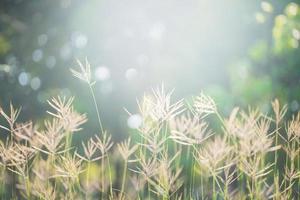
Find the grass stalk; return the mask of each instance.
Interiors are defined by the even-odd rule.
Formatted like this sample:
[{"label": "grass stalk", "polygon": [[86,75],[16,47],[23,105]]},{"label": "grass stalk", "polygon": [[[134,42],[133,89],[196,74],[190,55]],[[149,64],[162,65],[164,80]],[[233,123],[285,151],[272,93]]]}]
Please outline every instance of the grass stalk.
[{"label": "grass stalk", "polygon": [[122,182],[121,191],[121,195],[123,195],[125,186],[127,171],[127,164],[128,164],[126,160],[124,163],[123,173]]},{"label": "grass stalk", "polygon": [[91,84],[89,84],[89,87],[91,95],[93,100],[94,106],[96,110],[97,117],[100,130],[103,135],[104,133],[104,131],[100,116],[100,111],[98,107],[97,100],[96,102],[95,94],[93,88]]}]

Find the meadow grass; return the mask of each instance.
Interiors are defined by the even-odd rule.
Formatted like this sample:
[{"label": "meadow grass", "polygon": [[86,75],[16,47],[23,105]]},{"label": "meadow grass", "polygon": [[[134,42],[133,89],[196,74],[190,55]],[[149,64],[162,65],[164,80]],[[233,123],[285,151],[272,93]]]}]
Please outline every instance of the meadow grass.
[{"label": "meadow grass", "polygon": [[255,200],[272,199],[276,200],[299,199],[300,183],[300,161],[299,157],[300,129],[300,112],[288,120],[287,113],[287,105],[281,105],[277,99],[271,102],[272,110],[269,115],[263,113],[258,109],[241,110],[235,107],[229,116],[223,117],[219,112],[216,104],[212,98],[202,93],[194,98],[193,105],[187,106],[184,99],[175,102],[171,101],[173,91],[166,92],[163,86],[145,95],[138,103],[139,113],[142,118],[142,123],[133,134],[124,141],[116,144],[112,140],[111,136],[105,129],[101,121],[101,108],[97,103],[94,93],[94,83],[91,78],[91,70],[88,62],[82,63],[78,61],[81,71],[71,70],[73,75],[86,83],[94,103],[99,125],[99,132],[86,141],[82,141],[82,151],[78,151],[72,144],[76,132],[84,133],[80,126],[87,121],[87,116],[76,111],[73,106],[74,98],[56,97],[49,100],[49,110],[46,119],[43,123],[38,125],[31,121],[19,123],[18,118],[21,109],[17,109],[11,104],[9,110],[0,109],[0,115],[6,122],[0,125],[1,133],[7,135],[6,140],[0,142],[0,193],[1,199],[42,199],[46,200],[67,199],[165,199],[189,199],[197,200],[202,199]]}]

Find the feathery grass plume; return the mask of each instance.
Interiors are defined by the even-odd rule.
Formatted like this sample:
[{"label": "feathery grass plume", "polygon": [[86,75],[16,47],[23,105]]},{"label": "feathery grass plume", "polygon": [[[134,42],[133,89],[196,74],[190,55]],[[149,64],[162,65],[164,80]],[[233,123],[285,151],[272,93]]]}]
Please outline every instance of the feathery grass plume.
[{"label": "feathery grass plume", "polygon": [[[17,166],[21,166],[34,156],[35,150],[29,147],[15,143],[10,142],[6,144],[3,144],[1,141],[0,146],[0,152],[1,164],[4,166],[13,167]],[[20,173],[23,174],[22,168],[18,168],[20,169]],[[16,171],[15,171],[16,173],[18,172]]]},{"label": "feathery grass plume", "polygon": [[48,111],[46,112],[53,116],[57,118],[62,119],[69,114],[71,109],[72,109],[72,105],[74,98],[75,97],[72,97],[68,99],[65,98],[67,97],[62,97],[58,96],[57,98],[53,98],[47,101],[50,106],[57,112],[55,113]]},{"label": "feathery grass plume", "polygon": [[300,178],[300,171],[297,171],[297,169],[293,169],[285,168],[285,174],[284,172],[285,177],[284,178],[292,185],[294,184],[296,180]]},{"label": "feathery grass plume", "polygon": [[272,168],[273,164],[268,164],[262,167],[261,166],[261,161],[262,161],[261,157],[257,156],[255,156],[251,158],[240,157],[240,161],[241,161],[239,166],[242,171],[253,180],[258,180],[256,179],[264,177],[266,176],[272,171],[271,166]]},{"label": "feathery grass plume", "polygon": [[[3,125],[0,125],[0,129],[7,130],[5,131],[10,131],[10,129]],[[2,111],[0,109],[0,115]]]},{"label": "feathery grass plume", "polygon": [[77,60],[77,64],[79,65],[80,69],[80,71],[75,70],[71,68],[70,70],[73,76],[89,84],[90,85],[94,84],[91,81],[91,68],[90,64],[87,59],[86,57],[85,62],[85,64],[84,65],[81,61]]},{"label": "feathery grass plume", "polygon": [[285,104],[281,107],[278,99],[276,99],[272,102],[271,102],[273,110],[275,114],[276,125],[277,124],[279,124],[280,120],[281,122],[284,117],[287,111],[287,105]]},{"label": "feathery grass plume", "polygon": [[69,178],[74,182],[76,182],[79,177],[80,174],[84,171],[82,167],[82,162],[83,160],[76,156],[76,154],[72,155],[74,156],[60,156],[59,161],[60,162],[55,163],[55,175],[52,177],[56,177]]},{"label": "feathery grass plume", "polygon": [[[1,152],[0,156],[2,161],[3,162],[5,167],[11,172],[13,172],[13,187],[19,190],[22,195],[28,199],[30,199],[30,189],[29,170],[29,160],[34,157],[35,151],[35,150],[29,147],[11,142],[8,146],[5,147],[1,145]],[[19,176],[21,183],[23,182],[23,184],[17,184],[15,177],[15,176]],[[23,194],[25,190],[26,194]],[[24,185],[24,187],[21,186]]]},{"label": "feathery grass plume", "polygon": [[6,143],[5,145],[1,140],[0,143],[0,160],[1,165],[5,167],[6,166],[10,163],[11,156],[9,155],[12,155],[8,152],[10,152],[10,148],[12,147],[12,143],[11,142],[9,146],[7,142]]},{"label": "feathery grass plume", "polygon": [[260,199],[262,198],[262,194],[264,190],[263,186],[265,182],[267,176],[272,172],[272,168],[274,164],[262,164],[262,158],[258,156],[254,156],[253,158],[245,158],[241,157],[239,167],[241,171],[247,175],[247,181],[246,179],[247,184],[247,188],[249,192],[250,199]]},{"label": "feathery grass plume", "polygon": [[253,135],[256,129],[257,122],[259,119],[261,114],[258,109],[254,109],[248,108],[248,112],[242,111],[239,112],[239,108],[234,108],[230,115],[229,119],[224,121],[225,127],[225,133],[229,136],[234,138],[235,139],[246,138],[249,136]]},{"label": "feathery grass plume", "polygon": [[21,109],[22,108],[17,108],[17,109],[13,107],[12,103],[10,103],[10,113],[8,114],[7,115],[1,107],[0,111],[0,115],[2,115],[5,119],[9,126],[9,128],[8,128],[4,126],[0,126],[0,128],[4,129],[5,130],[10,131],[12,133],[14,129],[14,126],[20,113]]},{"label": "feathery grass plume", "polygon": [[96,156],[98,148],[97,147],[93,138],[91,138],[87,141],[86,145],[83,141],[82,144],[82,145],[84,152],[85,157],[80,155],[80,154],[77,153],[77,156],[81,158],[83,160],[90,162],[99,160],[104,156]]},{"label": "feathery grass plume", "polygon": [[106,155],[108,152],[112,147],[114,143],[111,140],[111,135],[108,135],[106,131],[101,137],[101,138],[97,136],[95,136],[95,140],[93,140],[94,145],[100,150],[101,154],[102,155]]},{"label": "feathery grass plume", "polygon": [[208,141],[208,142],[204,147],[199,150],[197,150],[194,156],[195,160],[198,162],[200,167],[207,171],[208,171],[208,175],[217,175],[220,171],[222,169],[225,167],[228,167],[234,163],[228,163],[228,165],[227,166],[223,165],[227,158],[230,158],[233,151],[232,147],[227,144],[225,139],[220,137],[221,136],[216,136],[212,141]]},{"label": "feathery grass plume", "polygon": [[204,121],[200,121],[198,117],[193,116],[193,117],[187,114],[186,115],[182,115],[174,118],[174,119],[170,121],[171,133],[170,138],[174,140],[176,142],[185,145],[201,144],[202,142],[212,135],[212,133],[208,128],[209,124]]},{"label": "feathery grass plume", "polygon": [[273,138],[272,133],[268,133],[270,126],[270,120],[266,119],[267,118],[263,118],[259,120],[258,120],[253,128],[254,131],[244,137],[241,137],[239,141],[238,142],[239,146],[239,150],[238,150],[240,155],[243,156],[249,157],[259,153],[264,154],[268,152],[275,151],[279,149],[280,147],[279,145],[275,146],[273,146]]},{"label": "feathery grass plume", "polygon": [[287,145],[283,146],[283,149],[286,154],[288,160],[289,158],[290,162],[292,162],[296,161],[296,158],[299,157],[300,153],[300,148],[296,148],[295,146],[291,145]]},{"label": "feathery grass plume", "polygon": [[58,154],[64,152],[61,148],[65,145],[63,140],[64,136],[62,132],[63,130],[63,125],[59,119],[55,118],[54,117],[51,121],[49,120],[44,121],[45,129],[41,131],[36,131],[37,140],[40,144],[46,148],[46,150],[42,150],[39,146],[33,146],[33,148],[35,148],[44,153],[53,155]]},{"label": "feathery grass plume", "polygon": [[13,132],[15,138],[19,143],[23,141],[29,146],[41,147],[41,143],[38,140],[37,134],[38,126],[34,125],[32,121],[28,121],[30,122],[20,123],[16,123],[16,127]]},{"label": "feathery grass plume", "polygon": [[[16,144],[12,144],[10,147],[8,153],[7,151],[7,156],[11,157],[10,158],[10,162],[8,165],[10,170],[18,174],[23,176],[23,177],[27,176],[27,172],[26,170],[27,166],[27,162],[32,158],[33,158],[36,151],[33,149],[29,147],[22,145]],[[13,168],[11,167],[15,167],[15,169]]]},{"label": "feathery grass plume", "polygon": [[80,188],[80,183],[79,179],[80,174],[84,171],[82,163],[83,160],[76,156],[76,154],[71,155],[67,154],[66,156],[62,155],[57,160],[54,165],[55,169],[55,174],[51,177],[57,180],[58,178],[60,182],[56,181],[56,183],[60,183],[66,190],[66,194],[62,196],[67,197],[67,199],[73,199],[77,198],[80,194],[78,188]]},{"label": "feathery grass plume", "polygon": [[168,138],[160,138],[160,135],[158,135],[160,132],[161,131],[156,131],[158,134],[152,135],[145,135],[144,138],[144,142],[139,144],[141,145],[139,146],[143,146],[147,148],[146,149],[150,151],[153,155],[157,155],[159,153],[163,150],[164,150],[164,144],[166,143],[167,139]]},{"label": "feathery grass plume", "polygon": [[128,161],[128,158],[138,149],[138,145],[135,145],[131,146],[131,138],[128,138],[127,140],[121,143],[117,144],[118,149],[122,157],[125,161]]},{"label": "feathery grass plume", "polygon": [[51,115],[61,120],[63,125],[63,128],[68,132],[74,132],[79,131],[81,130],[80,126],[85,123],[87,119],[85,114],[80,114],[75,111],[72,105],[74,98],[74,97],[67,99],[64,97],[59,97],[59,96],[56,98],[52,98],[52,99],[48,101],[48,104],[57,112],[55,113],[48,111],[47,112]]},{"label": "feathery grass plume", "polygon": [[82,128],[80,126],[86,122],[87,120],[86,114],[81,114],[77,112],[72,109],[70,113],[66,117],[63,121],[64,123],[64,129],[68,132],[72,132],[70,133],[76,132],[82,130]]},{"label": "feathery grass plume", "polygon": [[45,182],[37,177],[35,177],[34,181],[33,181],[31,186],[32,190],[31,192],[33,196],[34,196],[38,199],[49,200],[56,200],[57,198],[56,190],[55,189],[51,184],[47,184],[47,182]]},{"label": "feathery grass plume", "polygon": [[300,138],[300,112],[298,112],[295,118],[295,116],[292,117],[292,120],[288,121],[287,126],[287,134],[288,138],[286,139],[289,141],[293,141],[291,140],[295,139],[299,140]]},{"label": "feathery grass plume", "polygon": [[[279,140],[279,136],[282,137],[281,133],[279,131],[280,128],[280,124],[284,117],[287,111],[287,106],[286,104],[282,106],[280,104],[278,99],[275,99],[272,103],[271,101],[272,108],[275,115],[275,144],[277,147]],[[279,152],[275,151],[274,160],[275,160],[274,169],[274,173],[276,173],[277,169],[276,171],[278,157],[278,153]]]},{"label": "feathery grass plume", "polygon": [[37,127],[33,127],[33,124],[30,120],[29,122],[21,123],[16,123],[16,128],[14,130],[13,134],[14,134],[17,141],[21,141],[22,140],[27,141],[29,142],[32,138],[35,132],[36,128]]},{"label": "feathery grass plume", "polygon": [[194,102],[194,106],[195,110],[200,116],[204,114],[205,115],[215,113],[217,113],[217,108],[215,102],[210,96],[206,95],[202,92],[201,92],[199,96],[196,96]]},{"label": "feathery grass plume", "polygon": [[157,160],[152,157],[153,158],[147,158],[145,154],[143,153],[142,152],[139,156],[139,162],[138,162],[140,166],[136,166],[136,169],[131,169],[131,171],[136,172],[138,174],[143,175],[143,177],[147,180],[156,174],[156,170],[158,166]]},{"label": "feathery grass plume", "polygon": [[98,106],[93,88],[93,87],[96,82],[92,82],[91,77],[91,67],[86,57],[85,62],[85,64],[81,63],[78,59],[77,62],[81,71],[77,71],[73,69],[70,69],[72,74],[76,77],[85,82],[88,84],[89,88],[94,104],[98,120],[100,130],[102,134],[104,133],[104,129],[102,123],[100,115],[100,111]]},{"label": "feathery grass plume", "polygon": [[183,100],[180,100],[172,104],[171,101],[171,97],[173,93],[174,90],[170,91],[169,93],[165,93],[165,90],[163,85],[160,87],[162,88],[152,89],[152,93],[149,95],[144,95],[143,101],[139,102],[138,100],[138,106],[143,119],[146,123],[149,119],[151,123],[152,122],[156,122],[160,123],[168,120],[178,115],[184,111],[183,104]]},{"label": "feathery grass plume", "polygon": [[179,168],[172,169],[172,164],[173,162],[180,153],[181,152],[178,152],[171,158],[168,157],[167,153],[162,154],[162,158],[158,161],[156,170],[153,177],[147,180],[154,188],[156,193],[159,195],[163,196],[163,199],[168,199],[180,188],[183,183],[183,179],[181,181],[180,174],[182,170],[183,169]]}]

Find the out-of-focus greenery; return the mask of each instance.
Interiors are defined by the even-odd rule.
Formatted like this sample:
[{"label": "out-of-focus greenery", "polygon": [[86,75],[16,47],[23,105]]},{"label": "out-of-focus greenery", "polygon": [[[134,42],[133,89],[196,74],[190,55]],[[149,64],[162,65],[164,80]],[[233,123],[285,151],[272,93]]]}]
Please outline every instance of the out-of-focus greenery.
[{"label": "out-of-focus greenery", "polygon": [[[264,106],[267,100],[276,97],[280,98],[290,103],[292,111],[297,111],[299,108],[300,65],[300,59],[299,42],[300,36],[299,32],[300,26],[300,6],[295,2],[287,2],[280,10],[270,4],[270,10],[268,10],[268,6],[262,4],[262,12],[257,14],[260,18],[261,22],[268,23],[272,25],[268,31],[251,46],[250,45],[248,55],[237,62],[230,68],[231,86],[233,92],[236,100],[245,105],[251,102]],[[278,11],[275,15],[274,13],[269,11]]]},{"label": "out-of-focus greenery", "polygon": [[[84,60],[86,56],[93,66],[95,74],[100,73],[100,80],[96,85],[96,97],[101,108],[105,127],[116,136],[126,132],[127,115],[123,108],[125,107],[134,112],[136,108],[134,99],[141,96],[144,91],[163,83],[170,88],[175,88],[177,97],[190,96],[205,90],[213,96],[226,114],[235,105],[244,106],[254,104],[268,109],[266,105],[273,97],[278,97],[291,105],[291,111],[298,111],[300,96],[300,58],[299,43],[300,35],[300,1],[251,1],[244,0],[226,1],[192,1],[183,3],[179,1],[155,1],[147,2],[131,0],[126,3],[118,0],[107,1],[53,0],[39,1],[5,0],[0,3],[0,105],[6,107],[11,100],[16,105],[22,105],[24,118],[31,116],[37,117],[47,109],[46,100],[52,96],[61,95],[74,95],[82,100],[76,105],[79,110],[88,112],[91,128],[96,120],[92,105],[92,100],[87,96],[87,89],[71,77],[68,69],[76,65],[75,59]],[[89,131],[95,132],[96,126]]]}]

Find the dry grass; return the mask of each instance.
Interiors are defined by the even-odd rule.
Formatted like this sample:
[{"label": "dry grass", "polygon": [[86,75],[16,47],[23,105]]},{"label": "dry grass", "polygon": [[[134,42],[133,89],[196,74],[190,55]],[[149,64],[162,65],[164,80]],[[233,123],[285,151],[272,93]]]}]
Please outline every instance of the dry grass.
[{"label": "dry grass", "polygon": [[[38,126],[31,122],[19,123],[18,118],[20,111],[11,105],[8,112],[0,108],[0,116],[7,122],[0,125],[1,133],[7,135],[7,140],[0,142],[0,167],[1,177],[0,194],[2,199],[122,199],[249,199],[253,200],[268,199],[282,200],[287,199],[299,199],[300,177],[300,113],[290,119],[286,117],[287,105],[281,105],[277,99],[271,103],[273,110],[269,116],[256,109],[249,109],[245,111],[235,108],[228,117],[223,117],[218,111],[217,105],[212,98],[202,93],[194,99],[194,106],[186,107],[183,100],[172,102],[172,92],[166,93],[163,86],[146,95],[137,103],[143,120],[135,135],[120,143],[114,144],[109,133],[106,132],[101,123],[100,110],[95,99],[90,72],[90,66],[86,60],[85,64],[79,63],[81,71],[71,70],[74,76],[84,81],[88,86],[95,104],[99,125],[99,133],[81,144],[83,151],[77,151],[76,147],[72,146],[72,140],[74,133],[81,130],[81,125],[87,121],[86,115],[76,112],[72,105],[74,98],[57,97],[48,101],[51,108],[45,121]],[[208,116],[216,118],[220,122],[211,124]]]}]

